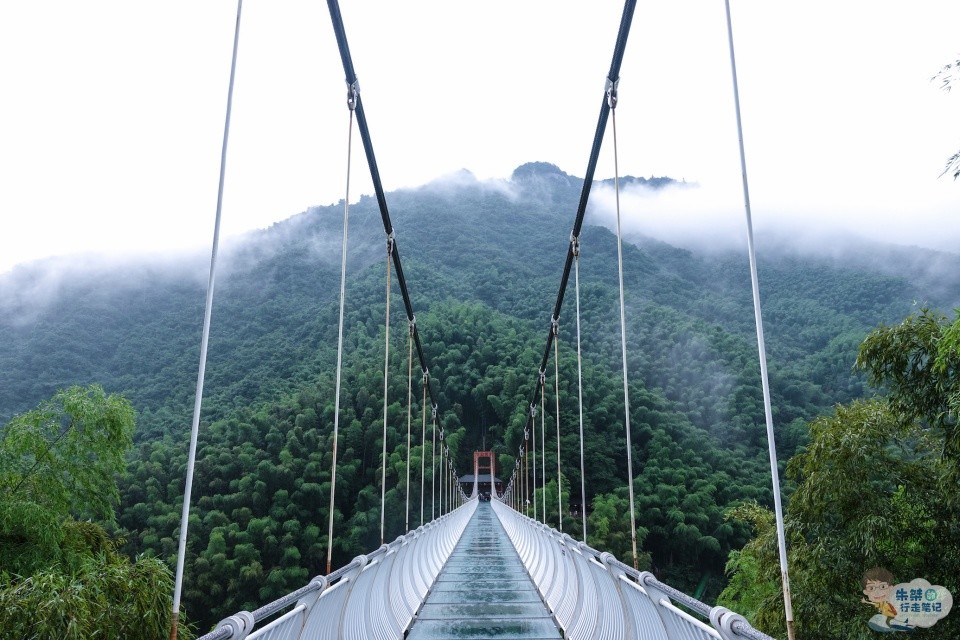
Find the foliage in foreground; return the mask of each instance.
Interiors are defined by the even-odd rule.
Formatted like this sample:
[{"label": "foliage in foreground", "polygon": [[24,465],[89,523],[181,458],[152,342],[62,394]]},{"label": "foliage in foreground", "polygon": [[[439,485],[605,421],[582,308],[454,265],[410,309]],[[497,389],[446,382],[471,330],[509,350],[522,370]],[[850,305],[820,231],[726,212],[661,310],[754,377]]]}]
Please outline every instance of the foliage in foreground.
[{"label": "foliage in foreground", "polygon": [[[862,601],[861,577],[872,567],[886,567],[899,583],[921,578],[944,586],[956,596],[960,582],[960,521],[955,480],[957,473],[956,439],[958,376],[960,315],[951,325],[940,315],[925,310],[894,327],[879,327],[862,345],[857,365],[868,371],[873,382],[888,389],[889,397],[838,406],[835,415],[813,421],[809,446],[788,462],[787,473],[798,484],[785,515],[797,636],[847,640],[874,637],[866,622],[875,611]],[[756,535],[741,552],[731,555],[728,565],[730,580],[720,602],[747,615],[757,627],[776,636],[786,633],[773,517],[756,507],[745,507],[733,514],[754,524]],[[960,619],[954,612],[929,629],[915,629],[915,637],[957,638],[960,634]]]},{"label": "foliage in foreground", "polygon": [[64,389],[34,410],[13,418],[0,435],[0,637],[23,639],[160,639],[169,632],[173,580],[169,568],[156,558],[140,557],[134,561],[117,551],[117,544],[101,525],[73,517],[97,517],[110,523],[118,493],[114,477],[125,467],[124,455],[133,443],[134,415],[131,405],[122,396],[106,395],[100,386]]}]

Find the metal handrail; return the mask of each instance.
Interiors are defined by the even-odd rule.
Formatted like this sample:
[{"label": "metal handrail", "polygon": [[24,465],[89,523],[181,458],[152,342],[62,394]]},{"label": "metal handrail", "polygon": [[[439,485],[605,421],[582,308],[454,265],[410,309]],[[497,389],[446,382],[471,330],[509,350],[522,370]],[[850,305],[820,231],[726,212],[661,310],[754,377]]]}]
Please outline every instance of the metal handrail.
[{"label": "metal handrail", "polygon": [[[700,640],[774,640],[753,627],[746,619],[724,607],[708,605],[656,579],[652,573],[639,571],[615,558],[612,554],[599,551],[516,511],[500,501],[492,501],[493,507],[541,596],[562,629],[565,638],[597,640],[607,638],[635,637],[640,629],[657,630],[649,635],[667,640],[681,639]],[[701,621],[674,606],[682,606],[707,620]]]}]

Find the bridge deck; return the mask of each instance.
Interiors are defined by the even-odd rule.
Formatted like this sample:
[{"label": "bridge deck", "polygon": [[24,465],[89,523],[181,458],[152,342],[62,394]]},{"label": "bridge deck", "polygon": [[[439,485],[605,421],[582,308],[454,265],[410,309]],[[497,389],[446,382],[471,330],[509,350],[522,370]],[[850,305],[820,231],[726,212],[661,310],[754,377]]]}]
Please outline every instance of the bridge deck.
[{"label": "bridge deck", "polygon": [[516,552],[489,503],[481,502],[457,545],[433,586],[407,636],[407,640],[554,639],[562,638],[560,632],[526,572]]}]

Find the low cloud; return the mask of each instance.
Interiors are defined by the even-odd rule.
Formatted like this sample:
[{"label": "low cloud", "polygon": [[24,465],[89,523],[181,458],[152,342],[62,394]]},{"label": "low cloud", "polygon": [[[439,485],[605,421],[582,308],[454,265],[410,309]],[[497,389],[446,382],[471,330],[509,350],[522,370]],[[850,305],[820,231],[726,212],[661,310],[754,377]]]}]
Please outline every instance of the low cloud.
[{"label": "low cloud", "polygon": [[443,196],[457,198],[463,189],[478,189],[483,191],[496,193],[514,201],[518,195],[516,186],[511,182],[500,179],[479,179],[470,171],[465,168],[460,170],[439,176],[421,187],[416,187],[413,191],[423,191]]},{"label": "low cloud", "polygon": [[[956,253],[960,244],[960,230],[956,218],[960,212],[952,202],[957,199],[942,184],[904,202],[903,198],[887,197],[885,189],[861,194],[861,199],[838,199],[831,202],[818,201],[799,192],[778,197],[758,190],[756,198],[752,193],[751,216],[756,236],[781,238],[798,251],[841,257],[846,245],[868,241]],[[625,235],[640,233],[677,246],[699,250],[745,250],[747,227],[743,192],[740,183],[732,182],[725,185],[680,183],[660,189],[631,186],[620,192],[621,226]],[[593,222],[615,230],[616,223],[616,194],[609,185],[596,185],[592,191],[590,213]]]},{"label": "low cloud", "polygon": [[[739,219],[727,193],[718,199],[717,194],[696,184],[682,182],[656,189],[641,185],[634,185],[623,188],[619,194],[620,226],[624,235],[641,234],[678,246],[700,249],[730,249],[744,237],[742,211]],[[615,230],[617,222],[617,192],[608,184],[594,184],[591,195],[588,221]]]},{"label": "low cloud", "polygon": [[110,255],[100,254],[78,254],[48,258],[15,266],[10,272],[0,275],[0,322],[15,327],[23,327],[33,322],[68,289],[81,289],[93,295],[109,296],[119,291],[146,286],[149,282],[158,280],[184,282],[194,281],[198,286],[206,286],[209,263],[199,252],[185,251],[167,251],[163,253]]}]

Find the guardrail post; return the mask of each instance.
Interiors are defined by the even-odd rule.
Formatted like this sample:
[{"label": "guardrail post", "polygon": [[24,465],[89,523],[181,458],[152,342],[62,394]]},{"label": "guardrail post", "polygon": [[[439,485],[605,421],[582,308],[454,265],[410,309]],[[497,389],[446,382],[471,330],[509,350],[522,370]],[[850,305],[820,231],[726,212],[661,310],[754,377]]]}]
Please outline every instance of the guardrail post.
[{"label": "guardrail post", "polygon": [[642,571],[638,577],[638,583],[647,594],[654,605],[655,610],[663,625],[666,632],[666,638],[670,640],[674,639],[670,632],[671,626],[666,623],[663,619],[663,608],[660,601],[673,602],[668,594],[650,583],[648,579],[656,580],[656,578],[650,571]]},{"label": "guardrail post", "polygon": [[612,579],[621,602],[624,621],[625,637],[636,637],[638,633],[634,623],[634,616],[631,614],[632,608],[623,591],[621,581],[626,574],[620,567],[615,564],[616,559],[614,555],[608,552],[602,552],[599,557],[600,562],[605,566]]},{"label": "guardrail post", "polygon": [[312,608],[322,595],[328,586],[328,582],[325,576],[320,575],[313,578],[308,584],[318,584],[318,589],[307,596],[301,598],[298,604],[303,604],[305,608],[300,627],[299,637],[302,632],[310,615]]}]

